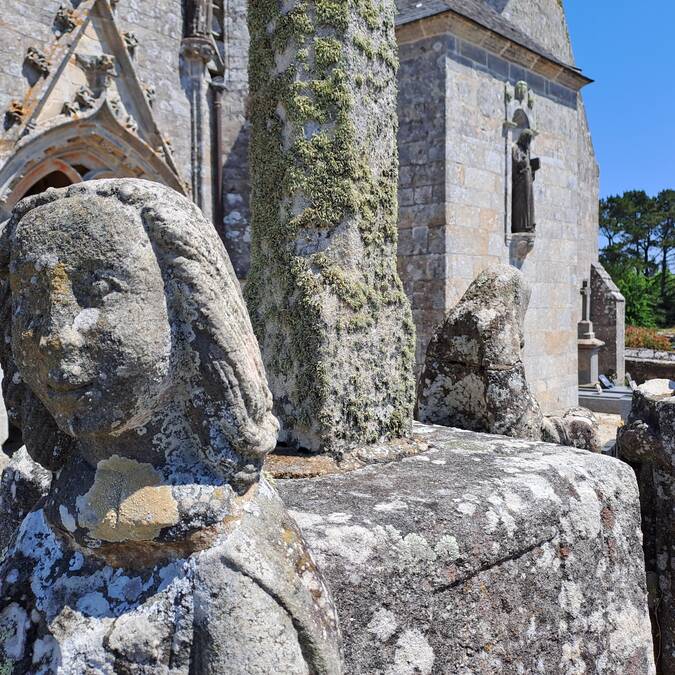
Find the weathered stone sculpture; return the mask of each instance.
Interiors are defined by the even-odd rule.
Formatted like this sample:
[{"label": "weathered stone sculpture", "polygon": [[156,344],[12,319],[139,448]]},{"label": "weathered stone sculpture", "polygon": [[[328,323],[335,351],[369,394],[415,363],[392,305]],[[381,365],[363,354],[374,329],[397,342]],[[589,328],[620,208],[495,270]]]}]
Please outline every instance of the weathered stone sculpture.
[{"label": "weathered stone sculpture", "polygon": [[0,344],[10,415],[20,419],[26,447],[35,460],[57,472],[48,497],[25,518],[0,567],[0,662],[5,673],[45,673],[339,673],[340,663],[335,615],[329,597],[300,534],[274,490],[259,476],[263,459],[276,442],[277,426],[258,348],[232,268],[217,234],[190,202],[165,187],[141,180],[99,181],[48,192],[20,203],[0,238],[0,286],[3,335]]},{"label": "weathered stone sculpture", "polygon": [[450,311],[430,342],[418,392],[418,419],[423,422],[536,440],[541,438],[542,413],[527,384],[521,353],[523,342],[523,324],[529,301],[530,291],[522,274],[514,268],[506,265],[497,265],[479,275],[456,306]]},{"label": "weathered stone sculpture", "polygon": [[545,417],[542,424],[542,441],[589,450],[593,452],[602,452],[602,446],[599,434],[599,426],[597,418],[592,411],[582,407],[569,408],[560,415],[553,415]]},{"label": "weathered stone sculpture", "polygon": [[16,531],[25,517],[34,507],[39,500],[47,495],[53,475],[32,459],[24,447],[13,454],[5,467],[0,462],[0,556],[9,545]]},{"label": "weathered stone sculpture", "polygon": [[478,275],[458,304],[448,313],[429,344],[418,392],[417,409],[418,419],[423,422],[534,440],[540,440],[599,452],[601,448],[597,421],[592,412],[582,408],[572,408],[559,415],[544,417],[539,405],[528,386],[522,356],[524,341],[523,325],[531,293],[521,272],[509,265],[497,265]]},{"label": "weathered stone sculpture", "polygon": [[282,426],[282,439],[290,444],[339,456],[357,446],[409,434],[414,400],[414,327],[409,306],[396,270],[397,223],[396,78],[397,57],[394,30],[395,1],[333,2],[291,0],[287,2],[256,2],[249,5],[252,138],[251,148],[252,266],[245,290]]},{"label": "weathered stone sculpture", "polygon": [[512,174],[513,178],[512,199],[512,233],[533,233],[536,228],[534,200],[534,183],[536,172],[539,168],[540,163],[539,159],[532,159],[530,148],[534,135],[531,130],[525,129],[520,135],[512,150]]},{"label": "weathered stone sculpture", "polygon": [[675,383],[668,380],[652,380],[640,386],[633,394],[632,408],[626,425],[618,430],[617,449],[620,458],[632,465],[637,475],[642,509],[642,524],[646,569],[658,671],[665,674],[675,672],[675,569]]}]

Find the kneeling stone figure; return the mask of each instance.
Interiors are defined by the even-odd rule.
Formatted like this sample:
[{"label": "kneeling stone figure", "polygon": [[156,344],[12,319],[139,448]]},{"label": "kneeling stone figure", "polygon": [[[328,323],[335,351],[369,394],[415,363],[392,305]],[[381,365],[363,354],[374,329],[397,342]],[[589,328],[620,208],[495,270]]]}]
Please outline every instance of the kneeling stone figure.
[{"label": "kneeling stone figure", "polygon": [[225,249],[213,229],[190,202],[164,186],[137,180],[108,180],[53,190],[21,202],[0,234],[0,358],[5,374],[4,391],[12,422],[21,428],[29,454],[55,474],[49,494],[24,520],[0,564],[0,669],[4,673],[198,674],[340,673],[341,659],[336,615],[328,592],[301,535],[273,488],[261,476],[262,461],[276,443],[277,425],[256,339]]}]

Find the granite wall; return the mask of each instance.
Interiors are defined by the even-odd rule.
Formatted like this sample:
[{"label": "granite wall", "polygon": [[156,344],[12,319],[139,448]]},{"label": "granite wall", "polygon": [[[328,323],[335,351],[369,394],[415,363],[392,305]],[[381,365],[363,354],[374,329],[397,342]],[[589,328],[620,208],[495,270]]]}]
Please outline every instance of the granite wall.
[{"label": "granite wall", "polygon": [[528,81],[535,97],[537,135],[532,154],[542,159],[535,183],[537,234],[534,248],[522,264],[522,270],[534,289],[526,322],[525,364],[533,391],[547,413],[577,403],[577,358],[576,327],[581,311],[579,289],[597,255],[597,167],[582,105],[577,94],[450,35],[440,37],[424,38],[401,45],[400,101],[399,105],[401,174],[399,259],[401,274],[413,304],[418,331],[418,358],[423,356],[433,324],[457,302],[476,275],[494,262],[509,262],[509,246],[505,236],[505,193],[507,152],[504,135],[505,107],[505,82]]}]

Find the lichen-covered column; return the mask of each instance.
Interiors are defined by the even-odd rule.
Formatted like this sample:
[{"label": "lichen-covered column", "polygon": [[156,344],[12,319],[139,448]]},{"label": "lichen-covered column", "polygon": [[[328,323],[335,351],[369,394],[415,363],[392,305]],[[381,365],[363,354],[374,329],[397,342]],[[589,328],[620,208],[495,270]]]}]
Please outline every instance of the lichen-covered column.
[{"label": "lichen-covered column", "polygon": [[251,273],[245,290],[287,443],[339,456],[351,448],[407,434],[410,430],[414,395],[414,327],[409,306],[396,270],[397,215],[396,84],[397,55],[394,30],[395,0],[262,0],[249,4],[252,141],[251,147],[253,244]]}]

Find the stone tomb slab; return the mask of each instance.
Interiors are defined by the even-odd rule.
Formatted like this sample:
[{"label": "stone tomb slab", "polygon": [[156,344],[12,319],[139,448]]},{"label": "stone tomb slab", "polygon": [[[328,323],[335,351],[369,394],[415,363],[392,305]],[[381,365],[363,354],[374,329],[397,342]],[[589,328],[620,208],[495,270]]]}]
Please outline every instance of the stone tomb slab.
[{"label": "stone tomb slab", "polygon": [[428,452],[396,462],[318,478],[276,481],[283,499],[301,527],[334,594],[344,639],[346,673],[654,673],[646,594],[637,485],[632,469],[616,460],[581,450],[439,427],[415,425],[415,436],[430,445]]}]

